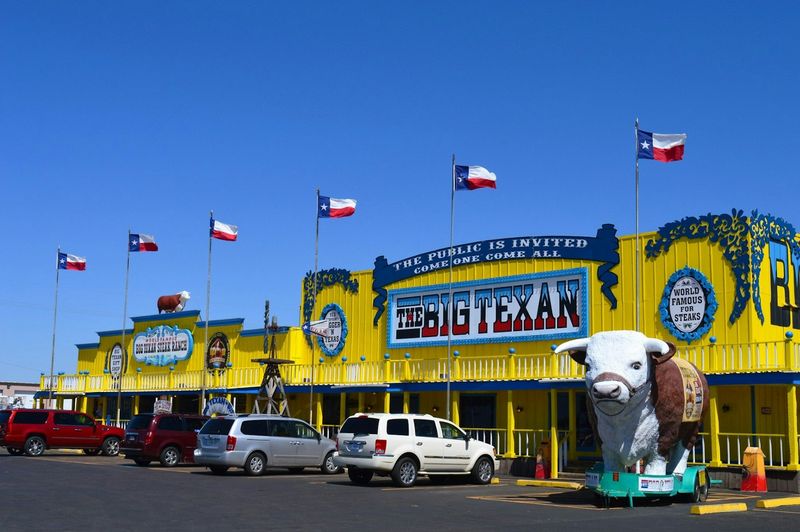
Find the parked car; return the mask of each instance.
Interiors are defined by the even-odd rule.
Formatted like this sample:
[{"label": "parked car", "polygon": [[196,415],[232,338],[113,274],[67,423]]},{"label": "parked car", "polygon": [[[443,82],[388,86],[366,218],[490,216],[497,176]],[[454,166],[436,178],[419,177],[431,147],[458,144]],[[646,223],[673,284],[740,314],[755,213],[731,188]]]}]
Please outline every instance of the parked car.
[{"label": "parked car", "polygon": [[153,461],[159,461],[163,466],[170,467],[174,466],[181,462],[194,463],[194,452],[197,440],[197,434],[209,417],[207,416],[184,414],[154,414],[148,413],[135,415],[127,424],[121,450],[126,459],[132,459],[138,466],[147,466]]},{"label": "parked car", "polygon": [[480,484],[489,484],[498,464],[494,447],[486,443],[475,440],[454,424],[446,420],[427,415],[405,414],[366,414],[360,413],[348,418],[340,428],[337,438],[338,451],[334,458],[334,464],[347,468],[349,479],[356,484],[367,484],[375,474],[382,476],[390,475],[396,485],[403,487],[413,486],[419,475],[428,475],[434,482],[453,475],[461,475]]},{"label": "parked car", "polygon": [[109,456],[116,456],[119,452],[120,442],[124,434],[122,429],[104,425],[87,414],[77,411],[65,410],[15,409],[0,412],[0,446],[5,446],[9,454],[16,455],[40,456],[46,449],[67,448],[82,448],[86,454],[95,455],[101,452]]},{"label": "parked car", "polygon": [[292,473],[301,471],[306,467],[319,467],[323,473],[330,474],[338,473],[342,470],[332,462],[335,449],[335,442],[323,436],[304,421],[275,415],[253,414],[236,417],[218,417],[208,420],[198,435],[194,462],[207,466],[215,474],[223,474],[231,467],[243,468],[248,475],[258,476],[263,474],[267,468],[288,468]]}]

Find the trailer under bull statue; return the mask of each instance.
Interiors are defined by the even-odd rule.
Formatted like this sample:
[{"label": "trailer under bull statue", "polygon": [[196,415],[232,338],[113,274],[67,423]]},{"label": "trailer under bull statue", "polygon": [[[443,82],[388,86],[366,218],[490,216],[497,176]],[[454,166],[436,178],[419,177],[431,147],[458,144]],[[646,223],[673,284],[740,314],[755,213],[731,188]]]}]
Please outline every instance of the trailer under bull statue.
[{"label": "trailer under bull statue", "polygon": [[708,385],[704,375],[690,362],[674,357],[676,350],[674,345],[635,331],[609,331],[563,343],[555,349],[556,353],[567,351],[576,362],[584,366],[590,419],[601,446],[603,461],[587,471],[585,486],[603,497],[607,505],[610,498],[626,497],[632,507],[635,497],[671,497],[679,495],[693,502],[702,502],[707,496],[710,482],[705,466],[687,466],[689,455],[697,439],[701,422],[709,401]]}]

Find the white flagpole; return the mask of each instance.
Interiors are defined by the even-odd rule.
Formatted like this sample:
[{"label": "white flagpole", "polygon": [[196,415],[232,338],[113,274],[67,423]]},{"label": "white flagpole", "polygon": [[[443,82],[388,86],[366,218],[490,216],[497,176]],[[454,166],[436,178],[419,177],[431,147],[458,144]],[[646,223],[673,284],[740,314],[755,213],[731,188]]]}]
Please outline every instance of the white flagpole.
[{"label": "white flagpole", "polygon": [[56,273],[55,294],[54,313],[53,326],[52,339],[51,356],[50,373],[48,385],[49,392],[48,395],[48,407],[53,408],[52,400],[53,396],[54,360],[55,353],[56,337],[57,310],[58,304],[59,272],[59,266],[60,246],[57,249]]},{"label": "white flagpole", "polygon": [[[316,190],[316,203],[315,207],[316,221],[315,246],[315,261],[312,294],[312,313],[309,319],[309,323],[313,319],[313,315],[316,303],[317,289],[318,259],[319,223],[319,204],[320,200],[319,187]],[[313,404],[314,386],[315,354],[315,347],[316,338],[310,334],[311,346],[311,373],[310,384],[309,407],[309,424],[313,426],[313,415],[314,411]]]},{"label": "white flagpole", "polygon": [[208,253],[208,267],[207,282],[205,328],[205,338],[202,352],[201,363],[201,398],[199,406],[199,413],[203,413],[206,399],[206,352],[208,344],[208,332],[210,317],[210,302],[211,280],[212,235],[213,231],[213,209],[210,213],[209,240]]},{"label": "white flagpole", "polygon": [[449,271],[448,294],[448,303],[446,307],[445,316],[448,331],[447,368],[446,399],[446,418],[451,421],[451,354],[452,318],[453,314],[452,310],[453,306],[452,300],[453,260],[452,254],[454,227],[454,196],[456,184],[455,181],[455,155],[452,153],[451,166],[451,198],[450,221],[450,236],[448,252]]},{"label": "white flagpole", "polygon": [[122,371],[125,366],[126,345],[125,342],[125,327],[127,319],[128,279],[129,281],[130,259],[130,230],[128,230],[128,238],[126,243],[127,251],[126,270],[125,279],[124,300],[122,330],[122,338],[121,342],[122,352],[122,362],[117,378],[117,387],[118,391],[117,398],[117,407],[116,426],[120,427],[121,409],[121,394],[123,371]]},{"label": "white flagpole", "polygon": [[641,287],[640,247],[639,224],[639,160],[638,153],[639,149],[638,140],[639,121],[637,116],[635,123],[635,231],[636,235],[635,250],[635,284],[636,282],[635,291],[635,322],[637,331],[641,331],[640,324],[640,309]]}]

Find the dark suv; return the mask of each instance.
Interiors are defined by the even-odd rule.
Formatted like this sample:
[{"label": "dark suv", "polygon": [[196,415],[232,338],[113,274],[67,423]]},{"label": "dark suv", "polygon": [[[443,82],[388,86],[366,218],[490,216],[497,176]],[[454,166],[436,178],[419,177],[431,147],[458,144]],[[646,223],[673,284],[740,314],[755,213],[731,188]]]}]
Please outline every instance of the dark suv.
[{"label": "dark suv", "polygon": [[82,448],[86,454],[95,455],[101,452],[109,456],[116,456],[119,452],[120,441],[124,434],[121,429],[104,425],[82,412],[67,410],[16,409],[0,411],[0,446],[5,446],[9,454],[18,455],[25,453],[29,456],[38,456],[44,453],[45,449],[64,448]]},{"label": "dark suv", "polygon": [[182,462],[194,463],[194,450],[197,444],[197,434],[208,418],[207,416],[184,414],[138,414],[131,419],[127,425],[121,451],[129,459],[133,459],[138,466],[145,466],[157,459],[163,466],[170,467]]}]

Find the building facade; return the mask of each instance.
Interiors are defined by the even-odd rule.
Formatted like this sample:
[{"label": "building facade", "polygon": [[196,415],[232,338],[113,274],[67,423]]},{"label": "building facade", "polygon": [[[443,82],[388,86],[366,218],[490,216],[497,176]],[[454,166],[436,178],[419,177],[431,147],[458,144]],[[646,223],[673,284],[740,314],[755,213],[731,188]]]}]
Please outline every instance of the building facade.
[{"label": "building facade", "polygon": [[377,256],[372,270],[329,269],[309,275],[302,280],[300,323],[309,323],[325,337],[306,336],[300,327],[283,328],[266,335],[264,328],[246,329],[242,319],[215,320],[205,325],[198,310],[133,318],[131,329],[98,332],[94,342],[78,345],[77,375],[42,376],[40,398],[53,390],[57,399],[71,398],[84,410],[108,418],[120,397],[122,418],[151,409],[157,397],[171,398],[174,411],[198,411],[202,397],[226,397],[239,412],[251,412],[264,369],[258,362],[274,339],[274,356],[295,362],[280,367],[291,412],[330,433],[354,411],[403,411],[448,416],[476,437],[493,443],[504,457],[531,456],[544,448],[554,475],[568,460],[594,459],[599,453],[588,421],[583,369],[566,355],[552,352],[560,342],[606,330],[635,329],[676,344],[678,357],[689,360],[707,374],[711,392],[710,410],[704,418],[701,438],[689,461],[721,465],[740,465],[745,447],[756,444],[765,452],[767,467],[798,470],[798,388],[800,377],[800,246],[797,232],[789,222],[768,215],[735,211],[673,220],[652,233],[618,238],[613,224],[602,224],[593,235],[522,236],[467,243],[399,259]]}]

